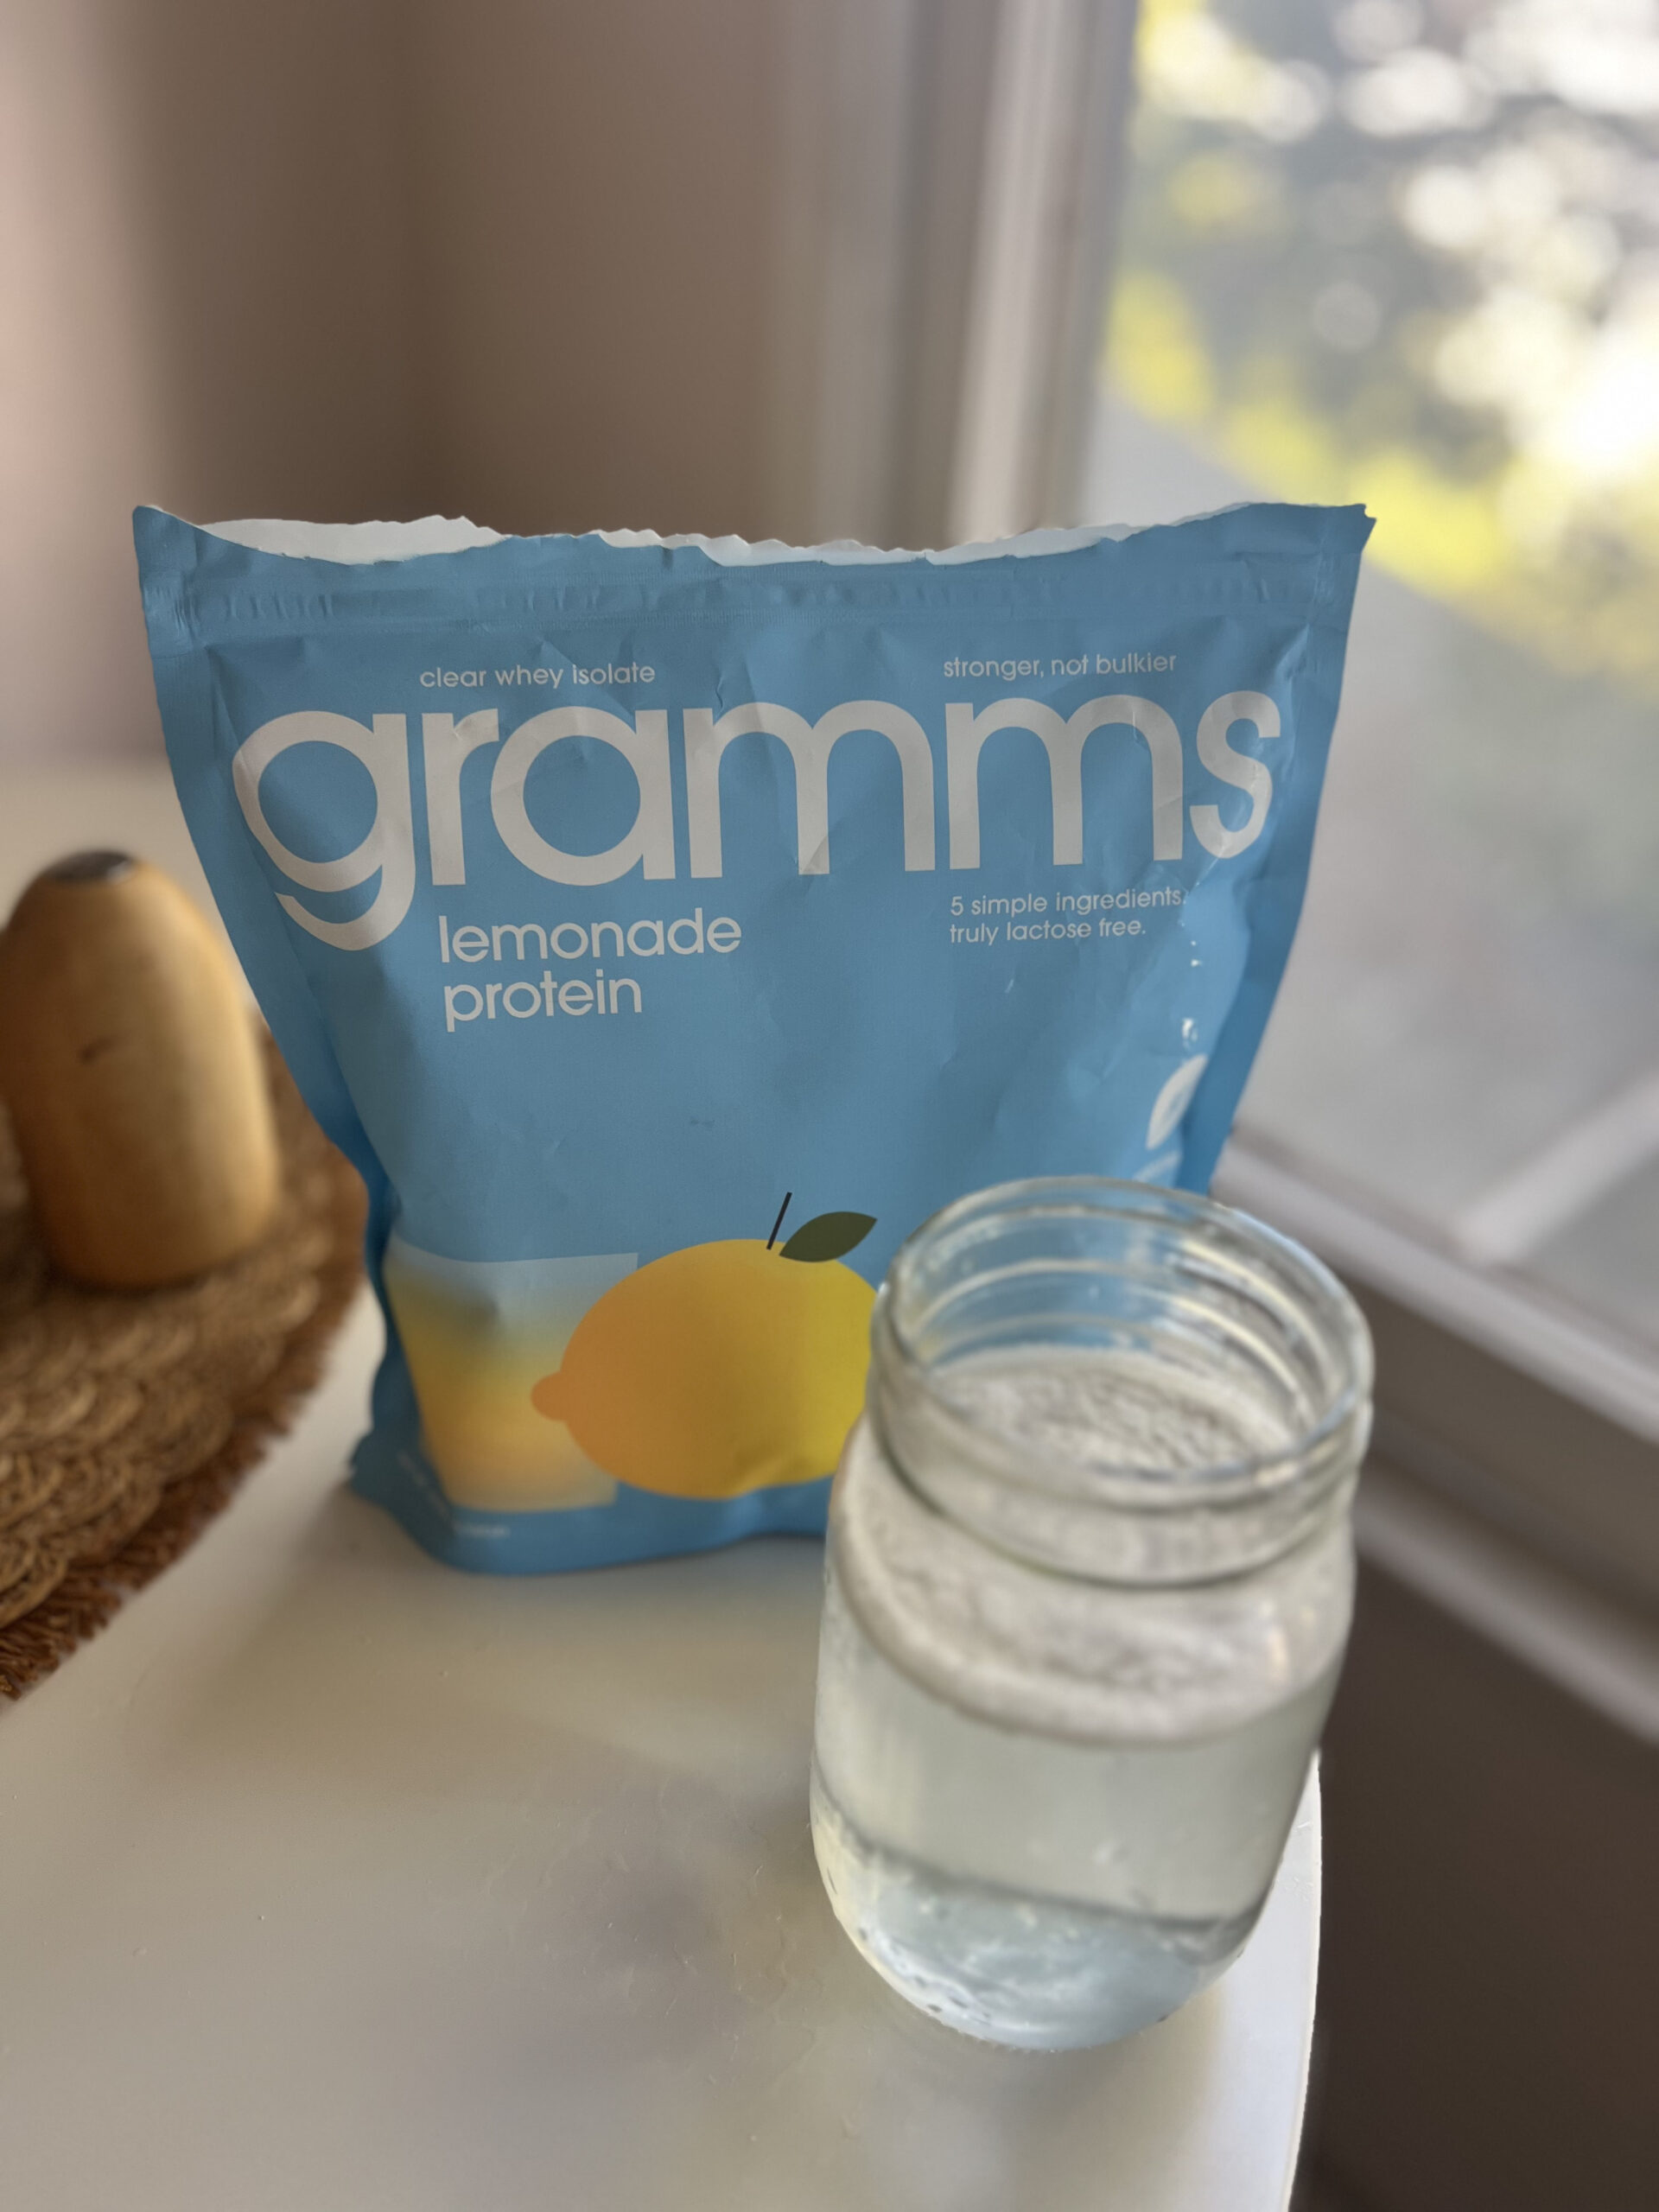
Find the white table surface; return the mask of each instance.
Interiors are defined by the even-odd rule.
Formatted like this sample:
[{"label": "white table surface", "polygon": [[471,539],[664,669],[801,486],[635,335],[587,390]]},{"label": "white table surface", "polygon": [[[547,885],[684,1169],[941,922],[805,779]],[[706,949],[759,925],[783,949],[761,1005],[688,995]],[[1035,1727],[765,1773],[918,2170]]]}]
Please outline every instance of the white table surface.
[{"label": "white table surface", "polygon": [[[441,1568],[340,1484],[380,1340],[378,1316],[359,1300],[304,1416],[188,1555],[0,1722],[0,2161],[8,2202],[60,2212],[1281,2212],[1294,2171],[1312,2020],[1318,1929],[1318,1805],[1313,1785],[1257,1935],[1224,1981],[1168,2022],[1107,2051],[1039,2057],[978,2046],[908,2009],[860,1961],[833,1922],[812,1861],[804,1802],[821,1555],[816,1544],[777,1539],[702,1558],[553,1580],[481,1580]],[[0,893],[69,846],[122,841],[192,878],[170,798],[158,777],[12,780],[0,848]]]}]

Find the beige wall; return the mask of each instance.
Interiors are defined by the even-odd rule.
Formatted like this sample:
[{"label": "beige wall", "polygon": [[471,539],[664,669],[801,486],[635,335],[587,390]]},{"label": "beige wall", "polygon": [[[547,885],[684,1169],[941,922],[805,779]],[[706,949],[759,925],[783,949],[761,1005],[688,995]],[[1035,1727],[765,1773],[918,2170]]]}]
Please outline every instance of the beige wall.
[{"label": "beige wall", "polygon": [[776,58],[774,0],[0,0],[0,757],[15,760],[149,749],[159,742],[134,588],[128,512],[145,499],[203,518],[275,512],[332,518],[459,511],[511,531],[624,524],[764,533]]},{"label": "beige wall", "polygon": [[773,134],[772,0],[587,0],[586,5],[497,0],[481,12],[470,6],[428,5],[416,48],[421,140],[415,165],[423,240],[422,293],[410,336],[426,369],[435,499],[507,530],[622,526],[759,533],[766,526],[762,466]]}]

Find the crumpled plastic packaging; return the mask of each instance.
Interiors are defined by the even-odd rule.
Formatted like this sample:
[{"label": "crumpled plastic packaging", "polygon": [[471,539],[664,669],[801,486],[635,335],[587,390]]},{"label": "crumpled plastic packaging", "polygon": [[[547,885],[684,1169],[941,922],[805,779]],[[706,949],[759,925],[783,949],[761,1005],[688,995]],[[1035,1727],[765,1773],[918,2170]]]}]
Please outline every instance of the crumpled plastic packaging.
[{"label": "crumpled plastic packaging", "polygon": [[190,829],[245,970],[311,1109],[369,1185],[369,1268],[387,1313],[387,1348],[353,1479],[439,1556],[472,1569],[522,1572],[583,1567],[823,1526],[829,1474],[861,1402],[873,1293],[898,1244],[937,1208],[973,1189],[1019,1178],[1088,1173],[1205,1187],[1270,1010],[1300,911],[1366,518],[1361,510],[1251,505],[1165,528],[1054,532],[925,556],[621,534],[512,539],[462,523],[192,525],[150,508],[134,518],[156,681],[174,771]]}]

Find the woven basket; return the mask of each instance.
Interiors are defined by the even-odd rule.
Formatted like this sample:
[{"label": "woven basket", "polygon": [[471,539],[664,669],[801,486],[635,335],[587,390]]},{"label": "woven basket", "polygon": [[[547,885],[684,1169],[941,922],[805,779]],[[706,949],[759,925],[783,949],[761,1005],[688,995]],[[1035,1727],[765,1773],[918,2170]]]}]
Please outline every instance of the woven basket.
[{"label": "woven basket", "polygon": [[283,1198],[273,1229],[251,1252],[185,1286],[142,1294],[87,1292],[54,1275],[35,1235],[10,1130],[0,1115],[0,1693],[14,1697],[109,1620],[125,1598],[176,1558],[222,1507],[275,1433],[287,1427],[320,1374],[325,1346],[358,1285],[365,1202],[361,1181],[312,1121],[275,1048],[266,1046],[283,1161]]}]

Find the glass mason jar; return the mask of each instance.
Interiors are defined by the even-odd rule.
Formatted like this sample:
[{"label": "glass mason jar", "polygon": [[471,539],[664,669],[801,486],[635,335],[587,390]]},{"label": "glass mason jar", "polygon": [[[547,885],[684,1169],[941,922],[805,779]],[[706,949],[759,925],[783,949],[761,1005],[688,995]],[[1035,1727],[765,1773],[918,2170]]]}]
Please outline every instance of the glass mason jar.
[{"label": "glass mason jar", "polygon": [[963,1199],[928,1222],[898,1254],[876,1303],[866,1412],[847,1442],[833,1492],[812,1773],[812,1827],[818,1862],[837,1916],[868,1961],[909,1999],[960,2030],[1011,2045],[1059,2049],[1109,2041],[1164,2017],[1224,1971],[1254,1927],[1280,1859],[1336,1681],[1352,1607],[1350,1500],[1370,1425],[1370,1350],[1364,1321],[1341,1285],[1310,1255],[1246,1217],[1185,1193],[1098,1178],[1014,1183]]}]

